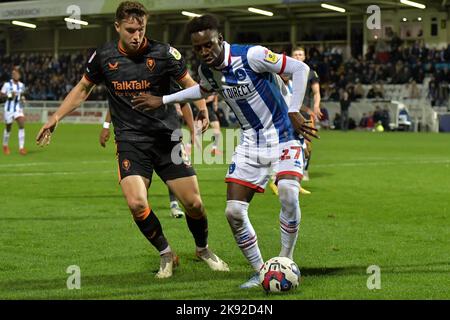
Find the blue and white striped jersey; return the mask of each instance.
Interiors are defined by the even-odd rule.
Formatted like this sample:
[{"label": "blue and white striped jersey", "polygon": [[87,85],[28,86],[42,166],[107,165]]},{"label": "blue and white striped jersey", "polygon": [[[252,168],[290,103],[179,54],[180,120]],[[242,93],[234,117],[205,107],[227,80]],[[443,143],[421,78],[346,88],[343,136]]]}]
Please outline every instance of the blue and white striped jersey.
[{"label": "blue and white striped jersey", "polygon": [[5,103],[5,112],[16,112],[22,109],[22,105],[21,101],[23,93],[24,93],[25,87],[24,83],[20,82],[20,81],[16,83],[12,79],[9,81],[4,83],[2,87],[1,92],[9,97],[11,96],[12,97],[14,92],[15,96],[11,99],[8,98]]},{"label": "blue and white striped jersey", "polygon": [[286,56],[274,53],[261,46],[237,45],[224,42],[225,58],[219,69],[214,69],[204,65],[199,66],[200,84],[202,90],[218,92],[234,112],[243,130],[241,143],[273,145],[295,139],[295,134],[288,116],[289,93],[281,78],[276,73],[282,74],[286,65]]}]

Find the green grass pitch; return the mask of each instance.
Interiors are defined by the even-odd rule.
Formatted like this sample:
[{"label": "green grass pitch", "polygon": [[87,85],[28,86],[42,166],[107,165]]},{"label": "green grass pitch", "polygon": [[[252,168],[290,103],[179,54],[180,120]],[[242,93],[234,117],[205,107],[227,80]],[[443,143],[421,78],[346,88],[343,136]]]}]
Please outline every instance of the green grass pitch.
[{"label": "green grass pitch", "polygon": [[[265,295],[260,288],[243,291],[237,288],[252,272],[235,243],[224,215],[226,186],[223,181],[227,165],[196,165],[202,195],[209,217],[209,246],[230,264],[230,273],[215,273],[194,258],[194,244],[184,219],[174,219],[169,216],[167,190],[158,177],[154,177],[149,199],[162,224],[171,245],[180,257],[181,266],[170,280],[156,280],[154,276],[159,264],[159,257],[134,224],[118,185],[114,143],[110,141],[106,150],[98,145],[99,126],[61,124],[48,148],[38,148],[33,141],[39,125],[27,125],[27,146],[30,153],[24,157],[17,153],[17,126],[13,131],[10,145],[13,153],[9,156],[0,155],[0,299],[335,299],[450,299],[450,134],[436,134],[349,132],[321,132],[321,139],[315,142],[309,181],[302,185],[313,193],[300,198],[302,215],[299,239],[294,257],[302,273],[302,284],[295,292],[285,295]],[[278,199],[268,189],[264,195],[256,195],[250,207],[250,217],[258,235],[259,243],[264,259],[277,256],[280,246],[278,219],[279,211]],[[81,290],[66,289],[67,267],[75,264],[81,268]],[[381,290],[369,290],[367,267],[378,265],[381,271]]]}]

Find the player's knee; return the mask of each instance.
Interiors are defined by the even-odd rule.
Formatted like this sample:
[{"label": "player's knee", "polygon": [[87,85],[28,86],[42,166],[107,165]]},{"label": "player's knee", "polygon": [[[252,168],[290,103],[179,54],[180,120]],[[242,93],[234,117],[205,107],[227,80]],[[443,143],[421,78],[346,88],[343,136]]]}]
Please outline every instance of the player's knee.
[{"label": "player's knee", "polygon": [[248,205],[247,203],[247,206],[243,205],[240,201],[229,200],[228,202],[227,200],[227,205],[225,211],[225,215],[229,223],[233,223],[234,224],[239,223],[243,221],[246,214],[246,209]]},{"label": "player's knee", "polygon": [[193,198],[186,201],[183,204],[188,214],[192,217],[198,217],[202,215],[204,210],[203,204],[201,198],[199,197],[193,197]]},{"label": "player's knee", "polygon": [[285,211],[293,211],[299,204],[299,192],[300,186],[299,181],[286,179],[281,179],[283,180],[279,180],[278,185],[279,199],[282,206]]},{"label": "player's knee", "polygon": [[127,199],[128,206],[131,212],[134,216],[139,214],[143,211],[148,207],[148,204],[146,200],[145,202],[145,199],[137,197],[133,197],[135,198],[131,198]]}]

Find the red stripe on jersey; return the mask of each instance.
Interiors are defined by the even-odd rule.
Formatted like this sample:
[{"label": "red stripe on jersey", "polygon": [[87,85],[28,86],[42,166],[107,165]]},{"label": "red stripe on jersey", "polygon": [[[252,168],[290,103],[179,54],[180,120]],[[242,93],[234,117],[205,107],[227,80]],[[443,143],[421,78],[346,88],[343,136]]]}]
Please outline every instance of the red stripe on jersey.
[{"label": "red stripe on jersey", "polygon": [[287,55],[283,54],[282,62],[282,66],[280,72],[277,74],[281,74],[279,75],[283,74],[284,71],[286,66],[286,56]]}]

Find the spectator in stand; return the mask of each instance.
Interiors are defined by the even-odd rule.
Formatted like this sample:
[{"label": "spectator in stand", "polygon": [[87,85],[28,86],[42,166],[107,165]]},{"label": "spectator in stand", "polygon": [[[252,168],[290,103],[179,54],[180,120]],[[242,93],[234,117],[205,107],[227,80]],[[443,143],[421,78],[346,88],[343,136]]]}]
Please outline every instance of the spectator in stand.
[{"label": "spectator in stand", "polygon": [[376,123],[381,122],[383,117],[381,108],[377,105],[375,108],[375,110],[373,114],[373,118],[372,116],[374,123]]},{"label": "spectator in stand", "polygon": [[364,112],[361,118],[359,123],[359,127],[364,129],[367,128],[368,118],[367,114],[365,113]]},{"label": "spectator in stand", "polygon": [[389,110],[387,106],[385,106],[381,113],[382,117],[381,122],[383,126],[385,131],[389,131],[390,129],[390,125],[389,127],[390,121],[390,117]]},{"label": "spectator in stand", "polygon": [[323,107],[320,108],[322,115],[319,119],[320,127],[324,129],[328,129],[330,128],[330,124],[329,115],[327,108]]},{"label": "spectator in stand", "polygon": [[420,98],[420,94],[419,89],[416,82],[412,77],[409,82],[409,84],[407,84],[408,95],[407,98],[410,99],[416,99]]},{"label": "spectator in stand", "polygon": [[367,118],[366,127],[366,128],[368,131],[372,131],[374,128],[374,112],[370,112]]},{"label": "spectator in stand", "polygon": [[349,93],[347,90],[342,90],[341,93],[340,105],[341,125],[341,130],[346,131],[348,130],[349,126],[349,110],[351,103],[351,101]]},{"label": "spectator in stand", "polygon": [[359,79],[356,79],[356,85],[354,89],[354,98],[357,99],[361,99],[365,97],[365,91]]},{"label": "spectator in stand", "polygon": [[336,113],[334,118],[333,121],[333,125],[335,130],[341,130],[341,117],[340,113]]},{"label": "spectator in stand", "polygon": [[427,98],[430,100],[431,106],[435,106],[438,98],[438,91],[436,79],[433,77],[432,77],[428,85],[428,93]]},{"label": "spectator in stand", "polygon": [[383,91],[381,88],[381,86],[377,84],[373,84],[371,88],[372,89],[369,89],[367,96],[368,99],[373,99],[384,98]]}]

